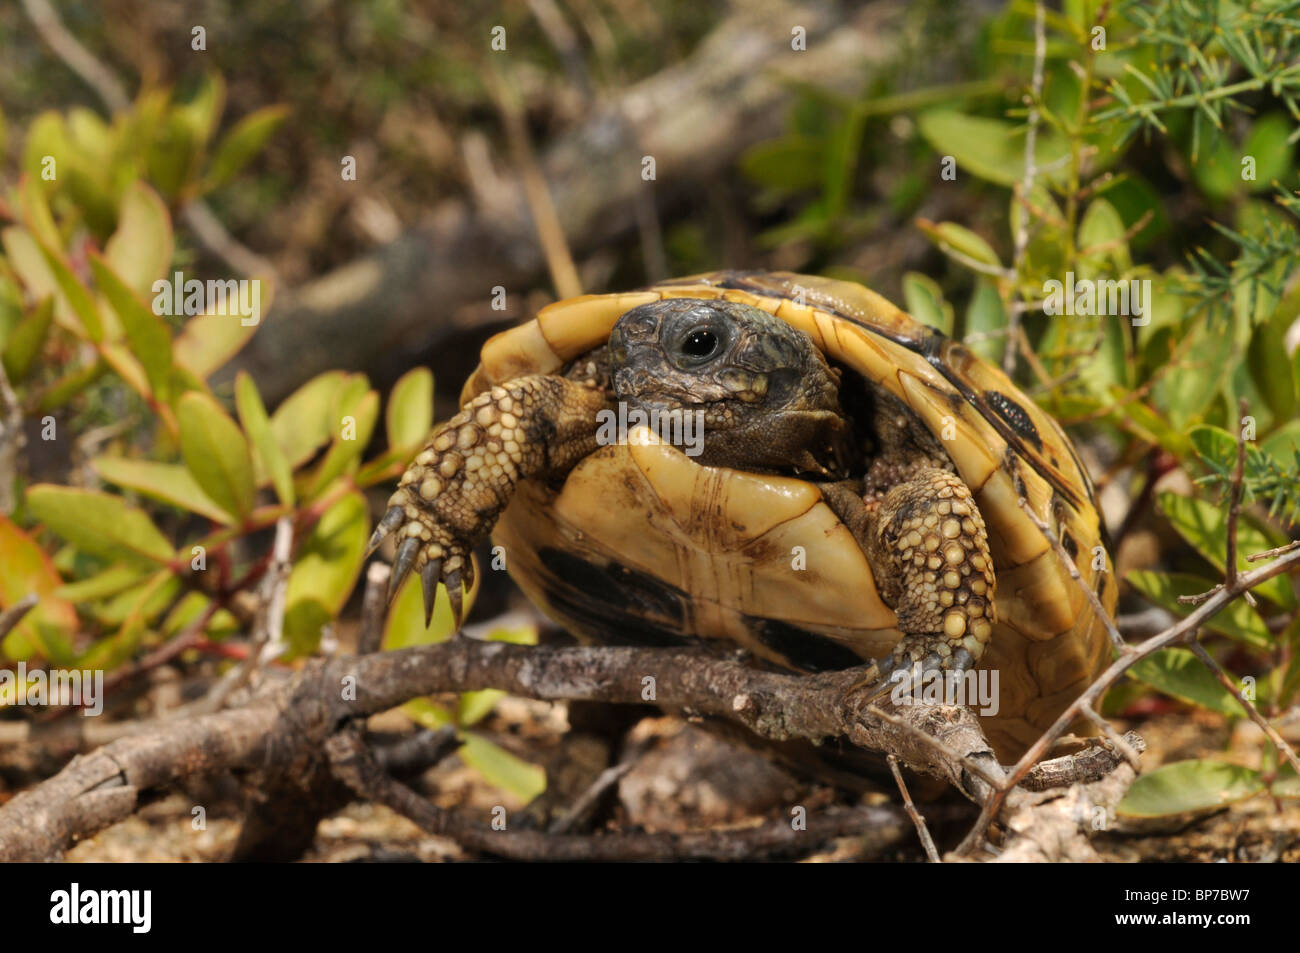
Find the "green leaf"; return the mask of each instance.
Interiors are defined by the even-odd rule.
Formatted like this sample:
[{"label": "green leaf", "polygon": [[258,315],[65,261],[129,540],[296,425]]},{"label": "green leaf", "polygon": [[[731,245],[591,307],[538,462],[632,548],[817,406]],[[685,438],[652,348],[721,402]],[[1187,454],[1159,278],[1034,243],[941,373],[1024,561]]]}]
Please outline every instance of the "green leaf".
[{"label": "green leaf", "polygon": [[1116,808],[1118,814],[1131,817],[1157,817],[1219,808],[1251,797],[1265,789],[1258,772],[1241,766],[1206,760],[1189,760],[1166,765],[1139,776]]},{"label": "green leaf", "polygon": [[386,431],[390,448],[416,448],[428,437],[433,425],[433,404],[434,382],[432,373],[426,368],[415,368],[404,375],[396,382],[390,394],[386,412]]},{"label": "green leaf", "polygon": [[[167,615],[161,625],[161,632],[167,636],[176,635],[198,621],[211,605],[212,601],[208,596],[197,592],[190,592],[179,600]],[[213,639],[222,639],[239,633],[244,628],[232,614],[223,609],[218,609],[212,615],[203,630],[207,637]]]},{"label": "green leaf", "polygon": [[102,478],[121,487],[136,491],[147,496],[201,515],[223,524],[232,524],[232,517],[206,494],[186,467],[181,465],[100,455],[92,461],[92,466]]},{"label": "green leaf", "polygon": [[332,438],[331,412],[338,396],[349,378],[344,371],[328,371],[309,380],[282,402],[271,417],[271,428],[278,444],[291,467],[296,468],[313,456],[320,447]]},{"label": "green leaf", "polygon": [[[204,380],[225,364],[246,345],[260,324],[244,324],[244,320],[238,314],[204,314],[191,317],[175,340],[173,350],[175,362],[191,371],[197,378]],[[261,310],[265,312],[269,298],[265,291],[272,286],[267,279],[253,279],[261,282],[263,301]]]},{"label": "green leaf", "polygon": [[137,585],[141,582],[146,571],[137,565],[115,564],[102,571],[82,580],[64,585],[55,591],[55,595],[72,603],[83,603],[94,602],[109,598]]},{"label": "green leaf", "polygon": [[164,570],[153,575],[141,586],[122,594],[106,609],[95,614],[103,623],[109,625],[120,623],[119,629],[112,637],[95,642],[78,661],[78,667],[113,669],[132,658],[142,646],[150,625],[179,595],[181,584],[179,579],[169,571]]},{"label": "green leaf", "polygon": [[490,714],[500,700],[507,696],[506,692],[494,689],[488,689],[479,691],[462,692],[458,699],[455,717],[457,725],[463,728],[471,727]]},{"label": "green leaf", "polygon": [[110,627],[121,625],[134,615],[139,616],[147,623],[165,611],[180,591],[180,581],[171,571],[164,569],[150,575],[137,585],[124,589],[106,601],[90,608],[92,614],[103,626]]},{"label": "green leaf", "polygon": [[127,504],[122,498],[101,492],[38,483],[27,491],[27,505],[33,517],[55,533],[88,554],[137,562],[170,563],[174,555],[172,546],[143,511]]},{"label": "green leaf", "polygon": [[1222,686],[1214,675],[1191,650],[1168,647],[1134,664],[1128,671],[1132,677],[1172,697],[1233,717],[1241,717],[1246,714],[1239,702]]},{"label": "green leaf", "polygon": [[544,769],[519,758],[493,743],[471,732],[467,732],[462,736],[463,744],[458,753],[464,762],[478,771],[488,783],[517,797],[526,803],[541,794],[546,788],[546,775]]},{"label": "green leaf", "polygon": [[1015,235],[1024,226],[1028,240],[1021,269],[1021,289],[1039,295],[1046,279],[1058,279],[1066,270],[1065,253],[1069,244],[1064,215],[1051,193],[1042,182],[1035,182],[1027,200],[1013,195],[1009,204],[1009,225],[1011,234]]},{"label": "green leaf", "polygon": [[53,275],[60,291],[79,321],[86,335],[91,341],[99,342],[104,339],[103,324],[97,307],[89,292],[73,273],[61,255],[42,243],[40,248]]},{"label": "green leaf", "polygon": [[5,343],[2,355],[4,367],[12,383],[20,383],[26,378],[48,335],[54,311],[54,296],[47,296],[12,330]]},{"label": "green leaf", "polygon": [[1271,433],[1268,437],[1260,442],[1259,448],[1265,453],[1279,461],[1293,461],[1296,450],[1300,448],[1300,419],[1290,421]]},{"label": "green leaf", "polygon": [[402,706],[402,711],[415,722],[433,732],[454,722],[454,716],[447,708],[427,698],[417,698],[409,701]]},{"label": "green leaf", "polygon": [[156,192],[143,183],[135,182],[124,193],[119,207],[117,228],[105,245],[104,257],[111,268],[136,295],[144,296],[152,293],[154,282],[166,274],[174,253],[174,240],[171,220],[166,206]]},{"label": "green leaf", "polygon": [[1242,157],[1250,156],[1255,159],[1255,181],[1244,183],[1248,190],[1256,192],[1271,190],[1274,181],[1286,179],[1291,171],[1296,168],[1294,143],[1288,141],[1294,125],[1283,113],[1273,112],[1259,118],[1253,123],[1242,147]]},{"label": "green leaf", "polygon": [[1008,318],[1001,298],[992,280],[980,276],[966,312],[964,334],[967,344],[976,354],[1000,367],[1006,345],[1006,335],[996,333],[1006,330]]},{"label": "green leaf", "polygon": [[324,624],[337,616],[353,591],[363,561],[365,545],[370,532],[369,515],[364,497],[359,492],[349,492],[326,511],[298,550],[298,557],[291,571],[287,588],[284,636],[297,655],[315,651]]},{"label": "green leaf", "polygon": [[1125,225],[1119,214],[1106,199],[1097,198],[1089,206],[1078,229],[1079,267],[1081,277],[1092,279],[1107,277],[1116,278],[1132,268],[1132,261],[1125,235]]},{"label": "green leaf", "polygon": [[[1025,145],[1023,128],[1002,120],[970,116],[946,110],[932,110],[921,115],[917,123],[921,134],[940,155],[952,155],[962,171],[999,185],[1011,187],[1023,177]],[[1054,164],[1068,152],[1068,146],[1063,137],[1049,130],[1040,130],[1035,147],[1035,154],[1041,177],[1049,181],[1064,181],[1065,169]],[[1053,171],[1042,171],[1050,165]]]},{"label": "green leaf", "polygon": [[[1198,322],[1189,329],[1178,329],[1169,336],[1169,349],[1173,348],[1186,335],[1192,336],[1192,342],[1183,353],[1181,363],[1165,369],[1168,373],[1156,380],[1153,390],[1157,405],[1166,412],[1170,426],[1181,430],[1203,413],[1219,391],[1227,374],[1234,365],[1231,345],[1226,346],[1222,334],[1211,332],[1203,322]],[[1149,362],[1154,366],[1167,363],[1172,353],[1172,349],[1168,354],[1148,357]],[[1160,313],[1161,296],[1156,294],[1156,314]]]},{"label": "green leaf", "polygon": [[945,300],[943,293],[937,282],[925,275],[917,272],[907,272],[903,277],[903,291],[907,311],[920,321],[938,329],[948,336],[952,334],[954,315],[952,305]]},{"label": "green leaf", "polygon": [[1242,166],[1236,149],[1229,136],[1223,131],[1211,130],[1209,136],[1203,136],[1197,155],[1193,157],[1189,151],[1187,157],[1191,165],[1192,177],[1201,190],[1212,200],[1221,201],[1244,189],[1245,184],[1241,177]]},{"label": "green leaf", "polygon": [[44,413],[60,408],[77,394],[94,382],[107,371],[108,365],[104,360],[100,360],[72,370],[58,379],[43,392],[38,403],[38,409]]},{"label": "green leaf", "polygon": [[286,106],[279,105],[262,108],[244,117],[222,138],[213,155],[204,182],[203,191],[210,191],[228,183],[255,156],[262,150],[266,143],[283,122],[289,111]]},{"label": "green leaf", "polygon": [[[1204,501],[1164,491],[1158,495],[1159,506],[1177,532],[1205,558],[1221,572],[1226,566],[1226,538],[1227,506],[1220,507]],[[1246,560],[1246,555],[1268,550],[1284,544],[1286,539],[1270,535],[1256,525],[1243,513],[1238,520],[1238,569],[1244,572],[1257,567]],[[1267,580],[1252,591],[1287,609],[1295,609],[1295,597],[1290,588],[1289,578],[1284,575]]]},{"label": "green leaf", "polygon": [[6,261],[31,297],[39,301],[48,297],[53,299],[55,304],[55,320],[68,331],[81,332],[81,327],[67,302],[39,245],[30,232],[21,227],[9,227],[0,232],[0,244],[2,244]]},{"label": "green leaf", "polygon": [[1281,301],[1269,318],[1259,324],[1251,338],[1247,358],[1251,379],[1264,397],[1269,408],[1279,420],[1293,421],[1300,412],[1300,383],[1297,379],[1292,357],[1288,353],[1285,340],[1289,329],[1300,314],[1300,286]]},{"label": "green leaf", "polygon": [[[1125,577],[1125,581],[1132,585],[1155,604],[1181,617],[1188,615],[1197,607],[1178,602],[1178,597],[1195,595],[1212,589],[1216,583],[1193,575],[1180,573],[1161,573],[1149,571],[1132,571]],[[1232,602],[1205,623],[1206,627],[1255,649],[1267,651],[1274,645],[1274,640],[1261,616],[1242,599]]]},{"label": "green leaf", "polygon": [[379,413],[379,395],[373,391],[366,391],[358,402],[337,418],[335,438],[321,463],[305,480],[302,494],[305,499],[313,499],[328,488],[332,481],[356,463],[370,441]]},{"label": "green leaf", "polygon": [[272,431],[270,421],[255,384],[250,375],[242,371],[237,376],[235,388],[237,409],[241,423],[251,442],[257,457],[260,471],[268,475],[281,502],[292,507],[295,499],[290,468]]},{"label": "green leaf", "polygon": [[739,163],[741,173],[756,184],[782,194],[818,188],[822,184],[824,143],[820,139],[803,136],[788,136],[784,138],[758,143],[744,152]]},{"label": "green leaf", "polygon": [[204,77],[192,98],[187,102],[175,108],[174,113],[188,128],[194,141],[201,146],[208,141],[216,130],[225,103],[225,83],[221,76],[214,72],[209,72]]},{"label": "green leaf", "polygon": [[[965,227],[952,222],[934,223],[919,218],[917,225],[938,248],[946,254],[956,254],[994,268],[1002,268],[1001,263],[995,251],[983,238]],[[958,259],[959,263],[965,263]]]},{"label": "green leaf", "polygon": [[143,368],[152,394],[161,402],[166,403],[170,397],[172,366],[172,344],[171,333],[163,321],[139,299],[129,286],[111,269],[106,261],[92,252],[89,259],[98,285],[121,322],[131,352]]},{"label": "green leaf", "polygon": [[504,626],[491,630],[486,637],[486,641],[498,641],[511,644],[526,645],[534,645],[538,644],[539,635],[537,626],[532,623],[512,626]]},{"label": "green leaf", "polygon": [[5,516],[0,514],[0,601],[0,609],[7,609],[33,593],[39,601],[5,637],[2,646],[4,655],[15,661],[27,660],[37,653],[58,666],[72,660],[71,639],[78,625],[74,607],[58,594],[63,582],[48,555],[40,545]]},{"label": "green leaf", "polygon": [[63,247],[63,236],[53,217],[47,201],[47,195],[39,178],[34,176],[21,181],[17,190],[17,195],[20,212],[20,219],[36,242],[50,249],[59,249]]},{"label": "green leaf", "polygon": [[180,429],[181,452],[186,465],[203,491],[213,502],[242,523],[254,507],[256,493],[251,456],[247,442],[241,430],[214,399],[204,393],[191,391],[183,395],[177,403],[177,417]]},{"label": "green leaf", "polygon": [[[422,588],[420,582],[413,573],[402,585],[395,597],[386,620],[382,645],[386,651],[409,646],[440,643],[451,637],[456,630],[445,588],[440,582],[437,591],[434,610],[430,624],[425,627]],[[474,587],[464,597],[464,613],[466,617],[471,610],[478,591],[478,577]]]}]

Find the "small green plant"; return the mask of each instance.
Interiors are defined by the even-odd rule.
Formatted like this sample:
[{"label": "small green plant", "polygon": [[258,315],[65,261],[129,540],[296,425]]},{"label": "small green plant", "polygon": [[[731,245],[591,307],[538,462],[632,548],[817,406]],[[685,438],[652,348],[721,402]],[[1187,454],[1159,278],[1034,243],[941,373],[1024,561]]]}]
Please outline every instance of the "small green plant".
[{"label": "small green plant", "polygon": [[[360,578],[371,521],[364,491],[395,479],[433,427],[433,376],[426,368],[410,371],[391,389],[386,405],[364,375],[331,370],[310,380],[269,413],[251,376],[239,374],[231,395],[214,392],[210,379],[255,334],[273,291],[267,278],[201,282],[176,270],[172,212],[230,180],[261,147],[284,116],[278,107],[258,111],[217,139],[223,85],[213,78],[189,102],[177,103],[164,91],[145,92],[130,111],[105,122],[86,110],[40,115],[27,130],[17,180],[0,203],[0,351],[13,441],[26,421],[28,452],[2,473],[15,504],[0,520],[0,609],[35,594],[38,604],[0,643],[3,662],[127,672],[144,652],[201,652],[259,626],[258,593],[273,565],[269,530],[287,525],[292,541],[279,634],[282,662],[313,654],[348,603]],[[428,700],[410,703],[413,718],[427,724],[454,724],[460,731],[466,761],[526,800],[545,786],[542,773],[469,729],[490,712],[500,694],[472,692],[451,709]],[[429,624],[404,588],[387,623],[387,647],[447,639],[454,629],[445,596]],[[28,483],[22,466],[39,444],[63,458],[55,481]],[[493,633],[494,638],[530,642],[536,633],[527,628]],[[88,422],[103,436],[97,448],[85,440]]]},{"label": "small green plant", "polygon": [[[977,226],[917,219],[916,225],[952,263],[947,275],[906,274],[901,286],[908,310],[1014,374],[1044,407],[1102,451],[1131,499],[1154,506],[1188,546],[1180,571],[1135,570],[1125,580],[1146,599],[1182,618],[1195,609],[1186,598],[1212,590],[1229,554],[1228,514],[1238,440],[1246,442],[1235,553],[1240,571],[1256,566],[1246,556],[1286,545],[1300,511],[1300,352],[1288,352],[1285,338],[1300,316],[1300,201],[1294,149],[1300,136],[1300,40],[1293,3],[1067,1],[1059,12],[1027,0],[1013,0],[983,31],[982,76],[957,86],[900,92],[876,88],[859,101],[809,94],[782,139],[753,149],[741,166],[768,202],[805,198],[794,222],[764,236],[771,246],[814,241],[827,271],[851,278],[855,270],[835,263],[835,252],[878,225],[870,200],[854,197],[863,154],[883,166],[899,212],[914,206],[916,166],[932,170],[923,189],[965,189]],[[1300,699],[1300,622],[1292,575],[1279,575],[1205,622],[1208,648],[1253,674],[1238,684],[1266,716],[1274,716]],[[1167,813],[1258,793],[1300,795],[1293,772],[1278,774],[1275,760],[1257,771],[1203,761],[1173,765],[1140,779],[1121,811]],[[1112,693],[1108,710],[1117,711],[1145,687],[1236,719],[1247,714],[1235,697],[1189,648],[1169,647],[1132,666],[1129,684]],[[911,126],[888,123],[897,101],[915,104],[941,100],[915,114],[916,137],[904,136],[902,173],[875,144]],[[1193,196],[1201,215],[1175,235],[1175,210],[1161,192]],[[1169,470],[1182,467],[1201,489],[1195,497],[1154,485]]]}]

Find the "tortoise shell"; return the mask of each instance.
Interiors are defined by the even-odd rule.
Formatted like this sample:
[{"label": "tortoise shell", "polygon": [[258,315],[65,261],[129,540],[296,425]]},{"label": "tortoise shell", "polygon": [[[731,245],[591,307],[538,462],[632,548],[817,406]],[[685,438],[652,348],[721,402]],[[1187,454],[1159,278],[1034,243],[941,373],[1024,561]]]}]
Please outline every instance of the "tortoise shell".
[{"label": "tortoise shell", "polygon": [[[987,736],[1005,761],[1019,756],[1110,660],[1106,630],[1050,545],[1017,502],[1023,496],[1058,537],[1110,614],[1118,591],[1105,568],[1103,533],[1089,476],[1061,428],[996,368],[858,284],[790,273],[719,272],[659,283],[640,292],[581,296],[545,307],[534,320],[490,338],[462,394],[462,403],[497,384],[525,374],[557,372],[606,341],[617,318],[636,306],[666,298],[724,298],[762,308],[808,334],[831,364],[862,375],[899,397],[940,439],[983,514],[995,566],[997,623],[979,668],[999,673],[999,711],[983,720]],[[624,444],[604,446],[578,464],[560,487],[525,480],[502,516],[492,539],[505,548],[508,570],[529,598],[581,638],[609,644],[676,645],[699,637],[726,639],[779,666],[804,671],[846,668],[886,655],[901,637],[894,612],[880,599],[867,558],[811,482],[703,466],[642,430]]]}]

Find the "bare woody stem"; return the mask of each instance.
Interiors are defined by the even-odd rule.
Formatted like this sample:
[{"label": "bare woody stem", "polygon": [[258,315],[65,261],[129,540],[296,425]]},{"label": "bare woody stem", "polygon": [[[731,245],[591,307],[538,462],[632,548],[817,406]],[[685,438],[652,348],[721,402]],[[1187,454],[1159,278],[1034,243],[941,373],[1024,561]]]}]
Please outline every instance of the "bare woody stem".
[{"label": "bare woody stem", "polygon": [[979,818],[958,849],[959,853],[970,854],[975,850],[992,820],[1000,809],[1008,793],[1043,755],[1050,744],[1062,735],[1073,721],[1083,715],[1084,708],[1093,708],[1104,692],[1137,662],[1187,637],[1242,593],[1300,565],[1300,549],[1295,549],[1263,567],[1237,576],[1232,586],[1221,587],[1193,612],[1166,630],[1131,648],[1130,652],[1122,655],[1081,695],[1063,711],[1052,725],[1025,753],[1002,785],[996,788],[984,805]]}]

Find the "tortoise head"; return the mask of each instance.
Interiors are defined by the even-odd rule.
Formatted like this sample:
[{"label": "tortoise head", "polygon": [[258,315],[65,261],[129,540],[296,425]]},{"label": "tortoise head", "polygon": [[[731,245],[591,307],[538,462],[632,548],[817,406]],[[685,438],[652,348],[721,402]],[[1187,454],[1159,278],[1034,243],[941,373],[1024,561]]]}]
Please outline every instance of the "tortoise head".
[{"label": "tortoise head", "polygon": [[807,335],[766,311],[739,302],[678,298],[653,302],[628,311],[616,323],[609,340],[615,397],[650,415],[678,411],[703,413],[702,464],[765,472],[809,472],[837,478],[845,475],[852,444],[850,427],[838,403],[839,376]]}]

